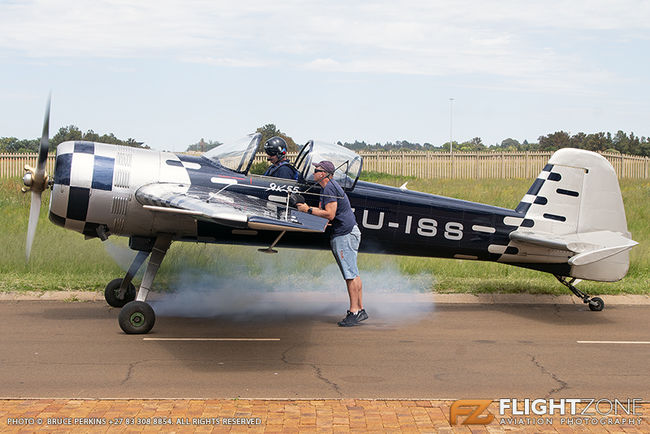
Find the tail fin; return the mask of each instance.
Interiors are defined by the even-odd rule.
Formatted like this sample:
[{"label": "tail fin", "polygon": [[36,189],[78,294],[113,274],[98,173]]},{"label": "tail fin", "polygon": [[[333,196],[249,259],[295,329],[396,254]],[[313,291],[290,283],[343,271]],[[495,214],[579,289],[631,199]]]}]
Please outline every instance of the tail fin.
[{"label": "tail fin", "polygon": [[583,279],[607,281],[619,280],[626,274],[629,266],[628,250],[636,244],[628,231],[624,207],[616,174],[610,163],[601,155],[588,151],[567,148],[556,151],[515,210],[524,215],[520,227],[509,236],[519,250],[519,255],[529,256],[529,261],[534,257],[542,262],[557,263],[561,261],[570,265],[570,276]]}]

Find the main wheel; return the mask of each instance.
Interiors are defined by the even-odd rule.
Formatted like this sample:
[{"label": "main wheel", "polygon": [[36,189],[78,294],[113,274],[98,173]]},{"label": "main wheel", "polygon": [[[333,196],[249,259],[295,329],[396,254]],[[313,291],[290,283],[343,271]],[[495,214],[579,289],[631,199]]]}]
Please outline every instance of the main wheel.
[{"label": "main wheel", "polygon": [[601,298],[597,297],[592,297],[589,302],[589,306],[590,310],[595,311],[602,311],[604,307],[604,302]]},{"label": "main wheel", "polygon": [[109,282],[106,287],[104,293],[105,299],[108,304],[113,307],[122,307],[131,301],[135,300],[136,295],[136,291],[134,285],[130,282],[128,286],[123,299],[118,297],[123,279],[122,278],[118,278]]},{"label": "main wheel", "polygon": [[127,334],[146,334],[153,328],[155,321],[155,314],[152,307],[147,303],[140,301],[131,301],[124,306],[121,310],[118,317],[119,324],[122,330]]}]

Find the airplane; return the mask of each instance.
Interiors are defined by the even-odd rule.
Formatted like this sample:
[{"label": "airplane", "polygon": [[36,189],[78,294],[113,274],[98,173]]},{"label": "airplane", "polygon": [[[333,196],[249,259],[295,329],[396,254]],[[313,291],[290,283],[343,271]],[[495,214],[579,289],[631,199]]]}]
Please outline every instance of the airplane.
[{"label": "airplane", "polygon": [[[49,120],[50,104],[48,100],[36,169],[26,166],[23,191],[32,193],[26,251],[29,260],[44,189],[51,188],[48,220],[57,225],[103,241],[111,235],[129,237],[129,247],[138,252],[125,275],[108,283],[103,294],[108,305],[120,308],[118,324],[126,334],[146,334],[153,328],[156,318],[153,309],[146,301],[158,270],[172,242],[179,241],[263,246],[262,252],[275,253],[275,247],[329,249],[328,220],[296,210],[294,201],[298,193],[310,206],[318,206],[321,188],[313,181],[313,162],[331,160],[337,169],[333,177],[347,193],[363,236],[359,252],[367,253],[493,261],[550,273],[594,311],[602,311],[605,302],[599,297],[591,297],[574,286],[581,280],[616,282],[625,276],[629,267],[629,250],[636,244],[628,230],[623,203],[615,170],[604,157],[589,151],[565,148],[553,154],[515,210],[408,190],[406,184],[398,188],[359,180],[363,162],[361,156],[341,146],[309,140],[300,150],[294,162],[304,181],[273,178],[249,173],[261,136],[259,132],[217,147],[200,156],[82,141],[67,141],[58,145],[53,179],[44,171],[49,147]],[[137,292],[132,279],[149,258]]]}]

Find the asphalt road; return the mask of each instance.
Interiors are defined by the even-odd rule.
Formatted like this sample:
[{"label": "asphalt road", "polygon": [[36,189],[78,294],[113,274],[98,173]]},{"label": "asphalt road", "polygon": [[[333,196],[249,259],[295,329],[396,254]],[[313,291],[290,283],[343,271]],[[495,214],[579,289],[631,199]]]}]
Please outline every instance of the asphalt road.
[{"label": "asphalt road", "polygon": [[[4,301],[0,303],[0,398],[411,398],[434,399],[487,398],[639,398],[650,400],[650,306],[607,306],[603,312],[592,312],[582,305],[519,305],[441,304],[412,316],[402,310],[397,318],[374,315],[361,327],[341,328],[334,326],[338,317],[331,314],[267,313],[247,317],[185,318],[160,315],[150,335],[123,335],[117,323],[118,311],[102,302]],[[274,339],[270,340],[143,340],[148,339],[211,338]],[[577,341],[625,341],[638,343],[581,343]]]}]

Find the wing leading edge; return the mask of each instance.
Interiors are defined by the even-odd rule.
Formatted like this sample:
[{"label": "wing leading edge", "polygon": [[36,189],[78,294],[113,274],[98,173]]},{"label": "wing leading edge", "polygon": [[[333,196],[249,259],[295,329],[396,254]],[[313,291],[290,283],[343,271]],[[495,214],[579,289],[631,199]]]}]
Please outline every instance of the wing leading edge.
[{"label": "wing leading edge", "polygon": [[328,223],[327,219],[304,213],[257,197],[235,192],[227,191],[216,192],[215,190],[183,184],[161,183],[144,185],[136,193],[136,199],[142,204],[144,208],[154,212],[169,213],[190,216],[198,220],[211,222],[230,227],[241,229],[248,228],[258,230],[311,232],[324,232]]}]

